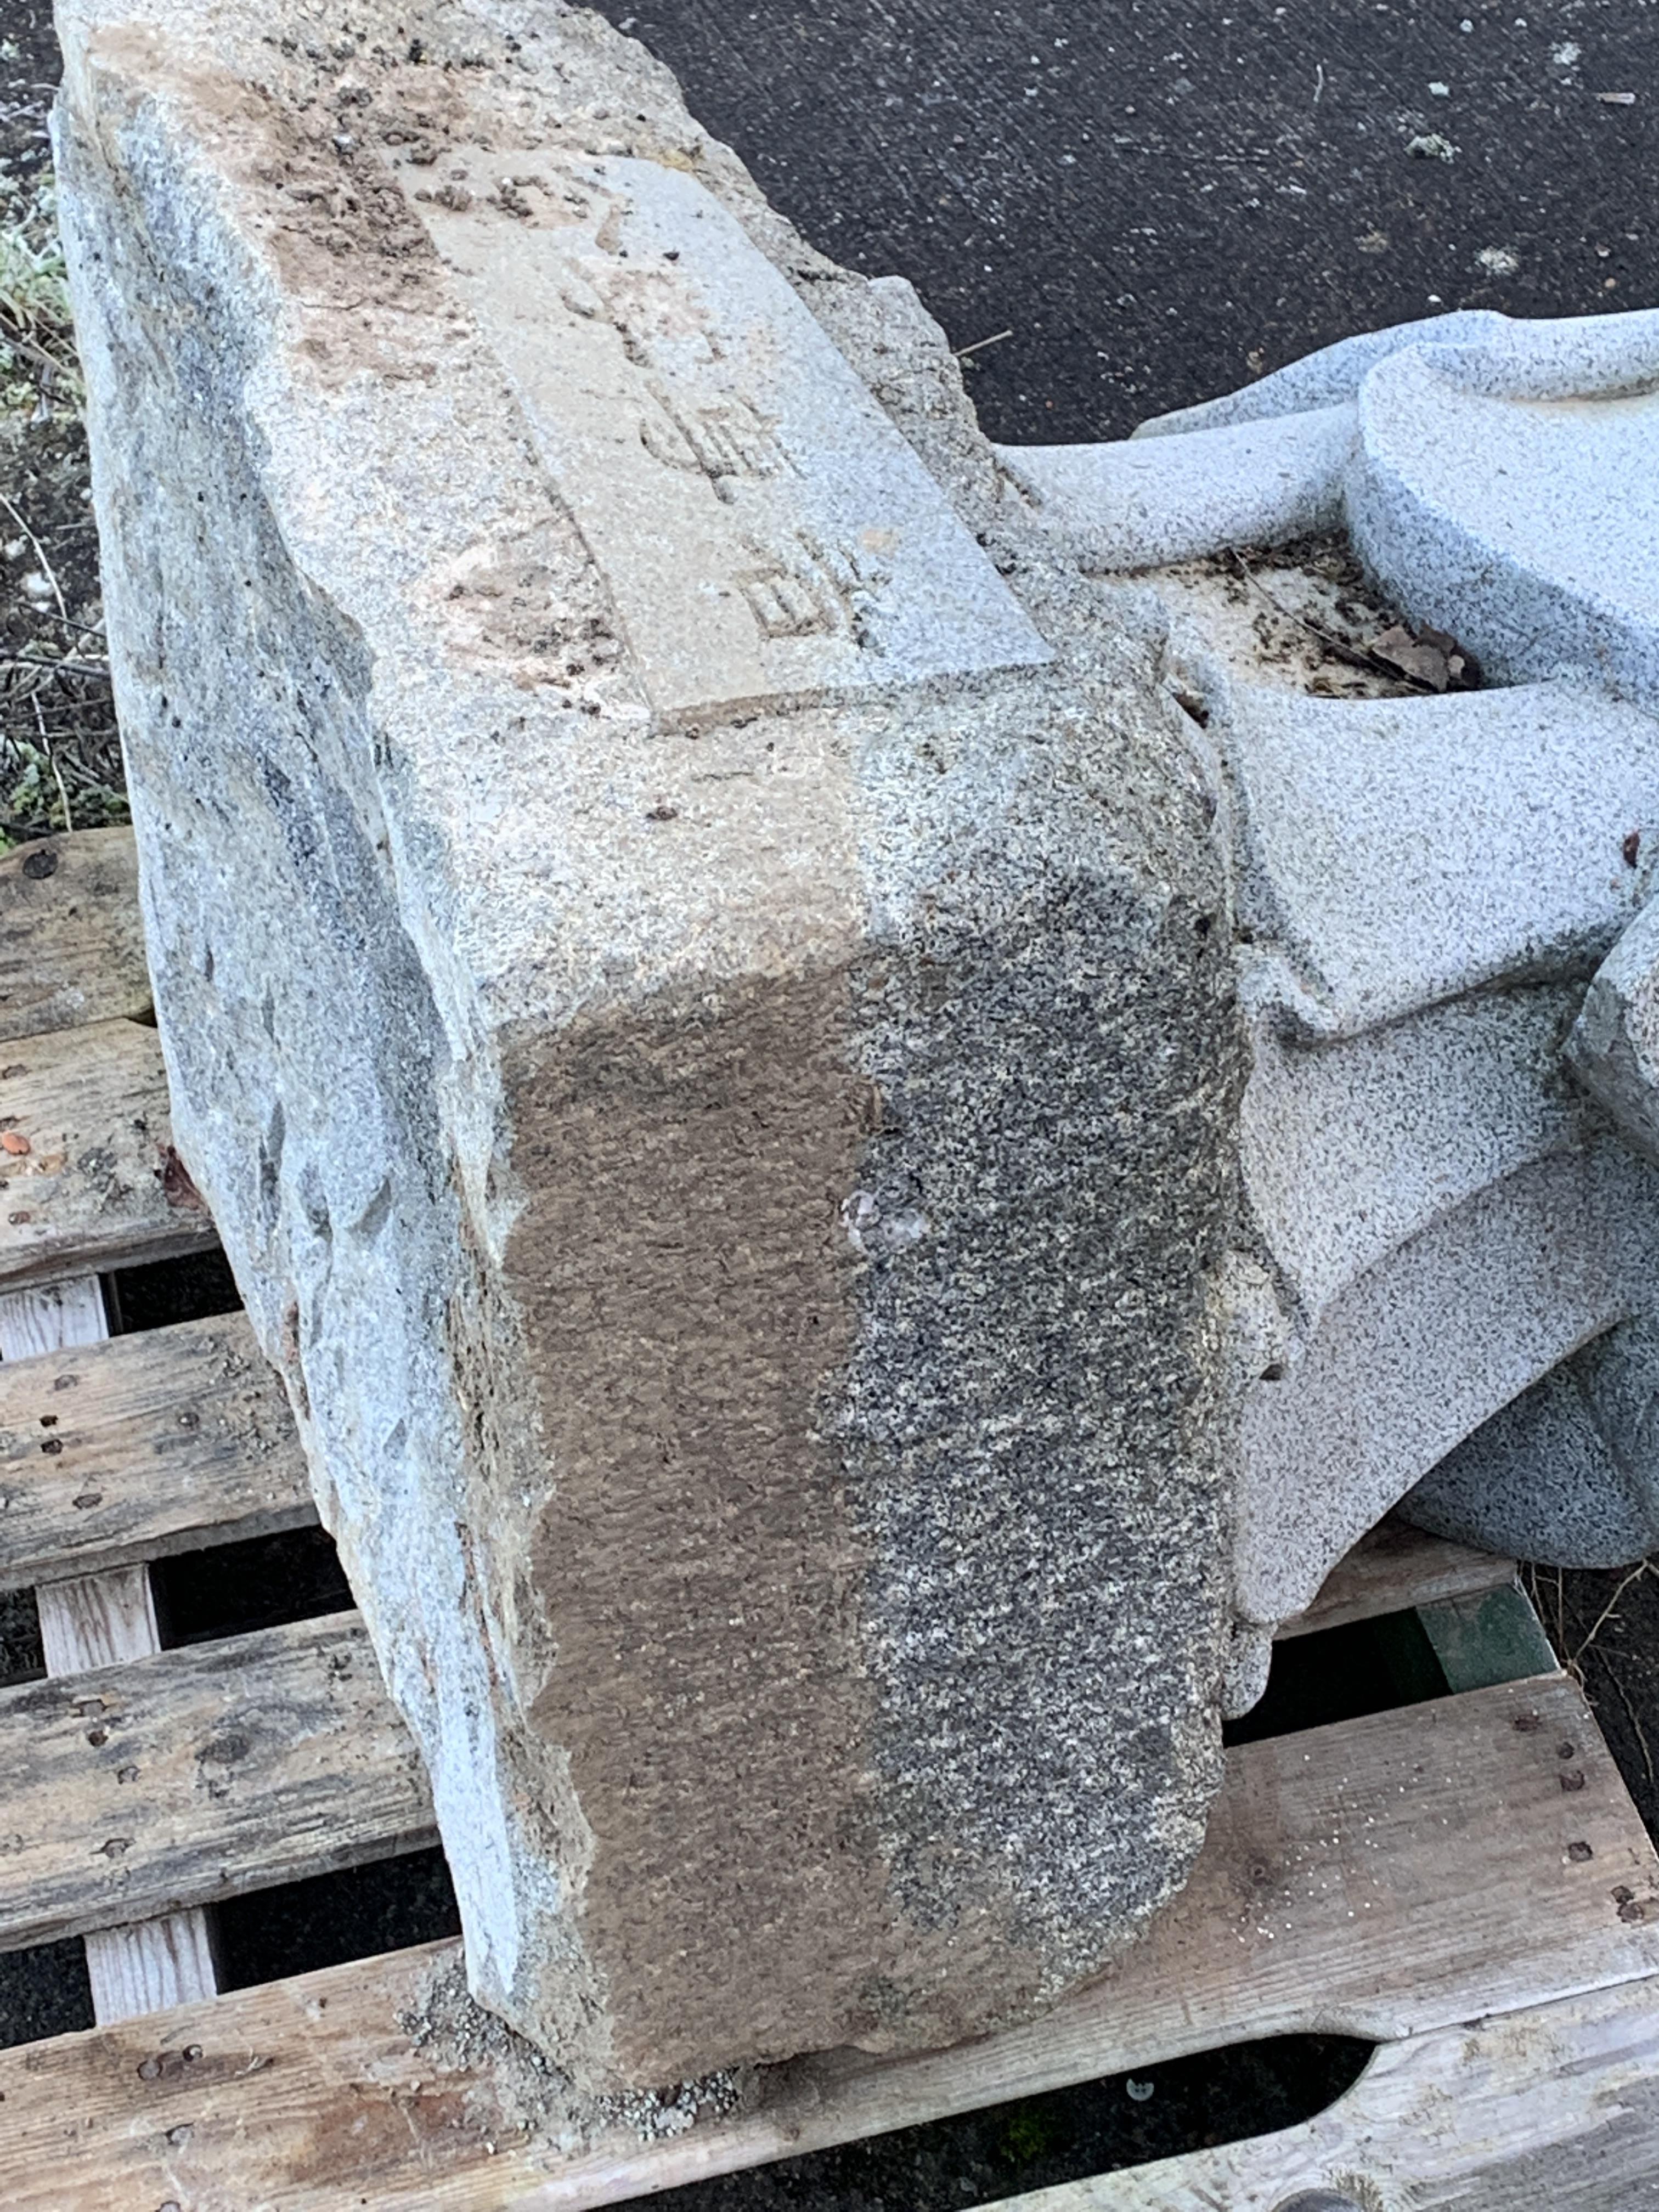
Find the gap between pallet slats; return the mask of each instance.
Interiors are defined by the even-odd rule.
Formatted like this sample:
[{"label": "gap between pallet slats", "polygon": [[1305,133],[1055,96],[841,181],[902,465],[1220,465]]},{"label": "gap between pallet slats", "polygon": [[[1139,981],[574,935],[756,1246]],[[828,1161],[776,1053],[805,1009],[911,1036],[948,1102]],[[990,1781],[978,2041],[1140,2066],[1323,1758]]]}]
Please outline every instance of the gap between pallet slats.
[{"label": "gap between pallet slats", "polygon": [[[211,1995],[216,1987],[205,1916],[191,1910],[154,1923],[107,1929],[87,1941],[86,1954],[95,2018],[102,2024]],[[103,1577],[41,1583],[35,1593],[46,1662],[50,1675],[74,1675],[80,1668],[104,1667],[159,1650],[160,1642],[147,1570],[135,1565]],[[21,1291],[0,1296],[0,1362],[96,1340],[107,1334],[100,1285],[94,1277],[44,1291]]]}]

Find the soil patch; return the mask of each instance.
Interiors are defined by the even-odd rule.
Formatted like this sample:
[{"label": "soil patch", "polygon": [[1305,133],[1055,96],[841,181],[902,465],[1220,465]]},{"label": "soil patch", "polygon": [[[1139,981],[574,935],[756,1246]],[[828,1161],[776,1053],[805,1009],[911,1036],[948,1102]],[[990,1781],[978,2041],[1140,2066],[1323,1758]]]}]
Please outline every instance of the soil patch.
[{"label": "soil patch", "polygon": [[0,42],[0,846],[70,827],[86,829],[126,819],[118,733],[100,623],[97,546],[79,389],[53,214],[47,114],[60,66],[50,9],[44,0],[10,0]]}]

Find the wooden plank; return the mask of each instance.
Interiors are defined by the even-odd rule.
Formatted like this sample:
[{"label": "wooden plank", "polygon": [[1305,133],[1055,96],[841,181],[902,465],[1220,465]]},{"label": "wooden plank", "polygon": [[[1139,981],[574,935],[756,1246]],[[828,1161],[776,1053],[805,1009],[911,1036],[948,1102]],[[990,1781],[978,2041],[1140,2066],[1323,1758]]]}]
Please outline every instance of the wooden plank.
[{"label": "wooden plank", "polygon": [[49,1354],[0,1367],[0,1589],[27,1586],[46,1578],[95,1572],[196,1547],[305,1525],[316,1518],[302,1454],[282,1385],[260,1353],[246,1316],[239,1312],[112,1340],[64,1357]]},{"label": "wooden plank", "polygon": [[85,1274],[206,1246],[215,1241],[212,1224],[173,1152],[166,1073],[155,1030],[131,1021],[116,1019],[25,1041],[12,1048],[0,1075],[0,1290]]},{"label": "wooden plank", "polygon": [[1514,1559],[1475,1550],[1422,1532],[1390,1515],[1379,1523],[1340,1562],[1305,1613],[1280,1626],[1279,1636],[1288,1638],[1393,1612],[1480,1594],[1513,1582],[1516,1570]]},{"label": "wooden plank", "polygon": [[1659,1972],[1659,1865],[1573,1685],[1559,1677],[1494,1688],[1230,1753],[1227,1782],[1194,1879],[1143,1943],[1100,1982],[1031,2025],[948,2052],[889,2061],[834,2052],[777,2071],[759,2108],[649,2145],[620,2134],[565,2154],[527,2112],[525,2071],[483,2055],[503,2039],[481,2035],[469,2052],[412,2035],[434,1988],[458,1972],[457,1946],[430,1946],[233,1994],[117,2032],[98,2031],[0,2053],[0,2198],[12,2212],[114,2212],[171,2199],[200,2212],[279,2203],[286,2212],[333,2212],[345,2201],[373,2212],[546,2212],[599,2204],[1253,2036],[1316,2028],[1392,2039]]},{"label": "wooden plank", "polygon": [[[190,1910],[146,1924],[108,1929],[88,1938],[85,1953],[95,2020],[104,2024],[213,1994],[216,1987],[206,1921],[201,1911]],[[82,1667],[103,1667],[156,1651],[160,1644],[148,1569],[134,1565],[109,1576],[40,1585],[36,1602],[48,1675],[73,1675]],[[43,1291],[23,1291],[0,1297],[0,1361],[90,1346],[107,1335],[107,1320],[100,1286],[94,1278]]]},{"label": "wooden plank", "polygon": [[1356,2207],[1407,2205],[1420,2212],[1651,2212],[1659,2203],[1659,1983],[1646,1979],[1382,2048],[1352,2089],[1316,2119],[1278,2134],[1001,2201],[985,2212],[1203,2212],[1280,2206],[1304,2192],[1336,2191]]},{"label": "wooden plank", "polygon": [[49,837],[0,854],[0,1042],[112,1018],[143,1016],[150,1006],[150,988],[137,896],[137,865],[132,831],[123,827]]},{"label": "wooden plank", "polygon": [[[216,1986],[205,1915],[197,1909],[87,1934],[85,1949],[95,2019],[106,2024],[213,1994]],[[136,1565],[107,1575],[42,1585],[35,1592],[48,1676],[77,1678],[88,1668],[101,1668],[158,1651],[160,1639],[148,1571]],[[12,1773],[0,1754],[0,1771]]]},{"label": "wooden plank", "polygon": [[[107,1575],[42,1584],[37,1593],[45,1662],[49,1676],[69,1677],[89,1669],[103,1669],[160,1651],[161,1642],[149,1576],[141,1565]],[[0,1751],[0,1772],[14,1773]]]},{"label": "wooden plank", "polygon": [[87,1933],[84,1946],[95,2020],[109,2025],[214,1996],[218,1983],[207,1912],[193,1907],[131,1925]]},{"label": "wooden plank", "polygon": [[96,1277],[84,1277],[46,1287],[0,1294],[0,1386],[10,1376],[10,1364],[51,1355],[69,1346],[91,1346],[103,1336],[107,1326],[101,1287]]},{"label": "wooden plank", "polygon": [[342,1613],[159,1653],[134,1662],[0,1691],[0,1771],[9,1778],[0,1823],[0,1948],[22,1948],[76,1932],[137,1920],[424,1844],[436,1838],[425,1773],[412,1742],[386,1695],[361,1620]]}]

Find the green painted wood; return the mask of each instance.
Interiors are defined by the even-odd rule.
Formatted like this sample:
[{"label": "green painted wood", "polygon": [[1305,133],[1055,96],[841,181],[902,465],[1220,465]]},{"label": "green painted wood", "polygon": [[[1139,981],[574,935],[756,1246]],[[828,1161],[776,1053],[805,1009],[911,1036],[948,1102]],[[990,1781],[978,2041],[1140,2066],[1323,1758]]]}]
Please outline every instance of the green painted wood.
[{"label": "green painted wood", "polygon": [[1481,1594],[1462,1596],[1419,1608],[1419,1616],[1452,1692],[1463,1692],[1559,1672],[1559,1662],[1524,1591],[1512,1584]]}]

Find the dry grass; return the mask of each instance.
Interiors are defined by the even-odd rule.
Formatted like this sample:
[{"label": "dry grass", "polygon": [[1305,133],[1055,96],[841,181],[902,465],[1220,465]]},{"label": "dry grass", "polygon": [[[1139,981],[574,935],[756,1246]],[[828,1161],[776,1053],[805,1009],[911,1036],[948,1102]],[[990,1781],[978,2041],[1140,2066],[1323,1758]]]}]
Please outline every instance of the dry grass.
[{"label": "dry grass", "polygon": [[33,419],[59,407],[79,411],[82,393],[69,302],[66,273],[56,222],[55,195],[50,174],[26,182],[0,171],[0,404],[8,413],[24,413]]},{"label": "dry grass", "polygon": [[[5,604],[0,607],[0,847],[46,833],[124,820],[126,814],[118,738],[94,577],[82,572],[80,592],[62,579],[47,543],[62,544],[65,510],[84,518],[83,397],[50,170],[21,178],[0,165],[0,544]],[[45,517],[58,520],[57,538]]]},{"label": "dry grass", "polygon": [[[1626,1626],[1626,1605],[1650,1583],[1659,1586],[1659,1559],[1649,1558],[1626,1570],[1607,1595],[1601,1595],[1607,1577],[1528,1564],[1522,1570],[1524,1587],[1546,1628],[1564,1669],[1594,1706],[1604,1709],[1609,1694],[1618,1702],[1646,1778],[1650,1806],[1659,1791],[1654,1746],[1643,1711],[1650,1721],[1654,1705],[1654,1662],[1638,1623],[1637,1648],[1620,1647],[1613,1633]],[[1632,1685],[1623,1679],[1627,1670],[1639,1677]]]}]

